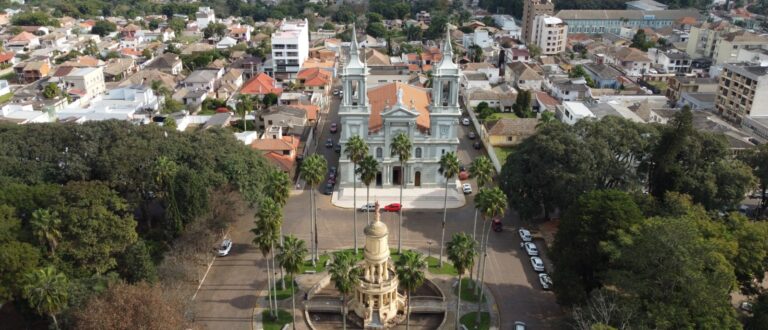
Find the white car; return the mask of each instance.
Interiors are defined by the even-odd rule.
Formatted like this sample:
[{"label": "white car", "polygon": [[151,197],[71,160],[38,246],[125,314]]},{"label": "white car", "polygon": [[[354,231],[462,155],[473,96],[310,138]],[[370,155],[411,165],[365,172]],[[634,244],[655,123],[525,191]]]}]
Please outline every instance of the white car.
[{"label": "white car", "polygon": [[525,243],[521,243],[521,246],[526,252],[529,256],[538,256],[539,254],[538,250],[535,244],[531,242],[523,242]]},{"label": "white car", "polygon": [[359,208],[360,213],[361,212],[373,212],[375,209],[375,203],[368,203],[363,205]]},{"label": "white car", "polygon": [[532,236],[529,230],[522,228],[518,230],[518,231],[520,238],[523,242],[531,242],[532,240]]},{"label": "white car", "polygon": [[471,123],[469,118],[465,117],[461,119],[461,124],[465,126],[469,126],[470,124]]},{"label": "white car", "polygon": [[544,264],[541,258],[537,257],[531,257],[530,260],[532,266],[535,271],[540,272],[544,272]]},{"label": "white car", "polygon": [[515,327],[514,330],[526,330],[526,324],[524,322],[520,321],[516,321],[514,324]]},{"label": "white car", "polygon": [[472,192],[472,188],[470,184],[468,183],[466,183],[462,185],[462,189],[464,194],[471,194]]},{"label": "white car", "polygon": [[230,239],[224,239],[222,243],[218,250],[218,256],[223,257],[223,256],[227,256],[229,254],[232,247],[232,240]]},{"label": "white car", "polygon": [[551,289],[552,285],[553,285],[551,277],[547,274],[545,273],[541,273],[537,276],[539,277],[539,281],[542,287],[542,289],[547,290]]}]

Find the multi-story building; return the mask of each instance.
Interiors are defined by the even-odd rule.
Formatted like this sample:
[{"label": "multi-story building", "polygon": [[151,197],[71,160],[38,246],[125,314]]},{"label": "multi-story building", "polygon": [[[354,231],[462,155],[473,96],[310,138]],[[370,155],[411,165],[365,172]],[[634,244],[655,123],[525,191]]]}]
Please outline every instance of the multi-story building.
[{"label": "multi-story building", "polygon": [[634,30],[647,27],[657,29],[678,24],[678,20],[688,17],[698,20],[701,15],[697,9],[679,9],[677,10],[651,11],[633,10],[562,10],[555,15],[563,20],[569,27],[569,33],[601,34],[608,33],[620,35],[623,28],[628,28]]},{"label": "multi-story building", "polygon": [[560,19],[556,17],[548,15],[539,15],[534,18],[533,29],[533,36],[530,43],[538,46],[541,50],[541,55],[554,55],[564,52],[567,42],[567,38],[568,26]]},{"label": "multi-story building", "polygon": [[663,51],[655,48],[649,50],[648,53],[649,57],[654,61],[654,67],[665,73],[690,73],[691,69],[692,59],[687,53],[673,50],[667,51]]},{"label": "multi-story building", "polygon": [[61,79],[65,82],[65,86],[68,94],[75,99],[80,99],[81,105],[89,101],[96,96],[104,93],[106,89],[103,71],[103,67],[87,67],[83,68],[79,68],[72,71]]},{"label": "multi-story building", "polygon": [[727,33],[721,36],[716,40],[712,57],[714,64],[718,65],[728,63],[736,63],[738,58],[738,54],[741,49],[749,49],[768,48],[768,37],[767,37],[743,30]]},{"label": "multi-story building", "polygon": [[208,7],[199,7],[199,9],[196,13],[196,20],[198,29],[202,30],[212,23],[216,23],[215,13],[213,8]]},{"label": "multi-story building", "polygon": [[668,79],[668,87],[666,91],[666,96],[674,103],[678,102],[684,93],[714,93],[718,88],[718,80],[715,78],[704,78],[680,76],[676,76]]},{"label": "multi-story building", "polygon": [[715,106],[718,112],[726,118],[735,122],[740,122],[747,117],[764,117],[768,116],[768,107],[764,106],[768,103],[768,67],[750,64],[725,64],[720,75]]},{"label": "multi-story building", "polygon": [[621,68],[626,75],[634,77],[642,76],[644,74],[650,69],[651,64],[651,60],[646,53],[638,49],[630,47],[617,47],[615,48],[611,48],[607,50],[603,59],[606,64],[612,64]]},{"label": "multi-story building", "polygon": [[543,15],[554,15],[554,3],[550,0],[525,0],[524,2],[522,34],[522,37],[528,44],[533,42],[534,21],[536,16]]},{"label": "multi-story building", "polygon": [[306,19],[300,20],[289,20],[283,19],[278,28],[271,36],[271,42],[273,66],[273,77],[281,79],[293,79],[300,69],[303,63],[307,59],[309,52],[309,41],[308,22]]},{"label": "multi-story building", "polygon": [[715,48],[715,44],[717,40],[721,35],[738,30],[738,28],[731,25],[725,19],[717,22],[704,22],[690,27],[689,36],[685,51],[694,58],[700,58],[702,57],[711,58]]},{"label": "multi-story building", "polygon": [[[353,34],[349,60],[342,70],[341,79],[344,92],[340,107],[341,135],[339,143],[343,146],[353,136],[361,136],[368,144],[371,155],[379,161],[381,171],[376,176],[375,187],[397,187],[403,179],[408,187],[444,187],[446,180],[439,172],[441,155],[457,151],[460,110],[459,101],[461,69],[453,60],[453,51],[448,34],[443,45],[443,58],[433,66],[433,86],[431,90],[398,82],[384,84],[371,88],[367,88],[366,78],[369,69],[360,61],[358,45]],[[393,138],[399,134],[406,134],[413,143],[412,156],[403,168],[392,150]],[[347,157],[340,157],[340,180],[342,187],[351,187],[354,177],[353,165]],[[454,187],[451,179],[449,186]]]}]

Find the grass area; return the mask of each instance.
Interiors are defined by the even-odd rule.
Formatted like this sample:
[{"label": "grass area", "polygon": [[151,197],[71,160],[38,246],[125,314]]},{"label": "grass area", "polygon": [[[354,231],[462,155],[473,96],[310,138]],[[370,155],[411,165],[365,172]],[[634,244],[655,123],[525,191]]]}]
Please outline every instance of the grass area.
[{"label": "grass area", "polygon": [[292,317],[290,313],[284,310],[278,310],[278,314],[276,319],[273,319],[268,310],[262,311],[262,322],[264,330],[280,330],[284,325],[292,322]]},{"label": "grass area", "polygon": [[486,312],[480,312],[480,321],[479,326],[476,326],[476,320],[477,312],[472,312],[463,315],[460,319],[460,323],[466,327],[471,330],[482,330],[489,329],[490,325],[490,314]]},{"label": "grass area", "polygon": [[188,36],[181,36],[177,37],[177,41],[184,44],[188,44],[197,42],[201,40],[201,37],[199,36],[190,35]]},{"label": "grass area", "polygon": [[280,281],[278,279],[277,287],[272,290],[274,295],[275,291],[276,292],[277,298],[278,300],[282,300],[287,299],[291,297],[291,288],[294,284],[291,277],[287,275],[284,278],[285,285],[286,285],[284,289],[280,289],[280,285],[281,285]]},{"label": "grass area", "polygon": [[6,103],[6,102],[10,101],[13,96],[13,93],[10,93],[0,96],[0,104]]},{"label": "grass area", "polygon": [[[461,284],[461,297],[462,301],[474,302],[478,302],[480,298],[478,294],[475,294],[476,283],[468,278],[463,278]],[[473,286],[471,288],[469,284],[472,282]],[[483,301],[485,301],[486,297],[483,297]]]},{"label": "grass area", "polygon": [[666,82],[662,81],[649,81],[648,83],[653,86],[657,88],[661,91],[662,94],[665,93],[668,88],[668,84]]},{"label": "grass area", "polygon": [[502,166],[503,166],[508,156],[514,151],[514,147],[493,147],[494,151],[498,159]]},{"label": "grass area", "polygon": [[516,119],[518,118],[514,113],[510,112],[496,112],[486,118],[486,121],[492,121],[504,118],[511,119]]},{"label": "grass area", "polygon": [[[432,274],[457,276],[459,274],[454,267],[448,262],[444,262],[443,266],[439,268],[439,260],[435,257],[426,257],[429,270]],[[311,261],[305,261],[304,265],[300,268],[300,273],[312,270],[316,272],[324,271],[326,262],[331,258],[332,253],[320,254],[319,260],[313,268]],[[400,256],[396,251],[396,248],[391,250],[390,255],[393,263],[396,263]],[[359,247],[359,252],[357,258],[360,261],[364,259],[364,251],[363,247]],[[353,249],[349,249],[346,251],[353,251]]]}]

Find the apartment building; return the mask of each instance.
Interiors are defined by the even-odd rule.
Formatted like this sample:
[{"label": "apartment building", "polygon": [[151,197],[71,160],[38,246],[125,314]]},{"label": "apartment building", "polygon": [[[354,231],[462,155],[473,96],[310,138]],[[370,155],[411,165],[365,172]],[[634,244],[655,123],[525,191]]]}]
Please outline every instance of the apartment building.
[{"label": "apartment building", "polygon": [[717,39],[712,56],[714,64],[718,65],[728,63],[736,63],[738,58],[738,54],[741,49],[751,49],[768,48],[768,38],[754,33],[743,30],[729,33],[723,35]]},{"label": "apartment building", "polygon": [[554,3],[550,0],[524,0],[523,22],[522,31],[522,36],[525,41],[529,43],[533,42],[534,21],[536,16],[543,15],[554,15]]},{"label": "apartment building", "polygon": [[537,45],[541,50],[541,55],[554,55],[564,52],[567,42],[567,38],[568,26],[560,19],[556,17],[548,15],[539,15],[534,18],[533,29],[533,37],[531,43]]},{"label": "apartment building", "polygon": [[309,51],[309,44],[308,22],[306,19],[300,20],[289,20],[283,19],[278,28],[271,36],[273,68],[273,77],[280,79],[293,79],[299,71],[305,60],[307,59]]},{"label": "apartment building", "polygon": [[700,19],[701,15],[697,9],[677,9],[675,10],[652,11],[634,10],[562,10],[558,12],[556,16],[563,20],[569,27],[569,33],[601,34],[608,33],[621,35],[622,29],[628,28],[635,31],[638,29],[647,27],[655,29],[671,26],[679,25],[678,21],[684,18],[688,18],[697,21]]},{"label": "apartment building", "polygon": [[740,28],[731,25],[726,20],[716,22],[705,22],[691,26],[689,33],[689,38],[687,42],[685,52],[695,58],[700,58],[702,57],[711,58],[714,51],[716,42],[721,35],[736,31]]},{"label": "apartment building", "polygon": [[65,82],[67,93],[74,99],[79,99],[82,105],[98,95],[103,94],[106,90],[103,69],[102,67],[87,67],[85,68],[77,68],[61,79]]},{"label": "apartment building", "polygon": [[718,112],[726,118],[735,122],[740,122],[747,117],[764,117],[768,116],[768,107],[764,107],[768,102],[768,67],[750,64],[725,64],[720,75],[715,106]]},{"label": "apartment building", "polygon": [[195,15],[196,17],[196,21],[199,31],[205,28],[212,23],[216,23],[216,19],[214,9],[207,7],[199,7],[199,8]]}]

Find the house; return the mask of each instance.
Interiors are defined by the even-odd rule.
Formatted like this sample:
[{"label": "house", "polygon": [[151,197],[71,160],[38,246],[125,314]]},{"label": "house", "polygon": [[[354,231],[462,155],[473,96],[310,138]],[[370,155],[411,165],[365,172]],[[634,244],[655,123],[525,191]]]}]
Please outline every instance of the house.
[{"label": "house", "polygon": [[559,79],[551,81],[551,93],[554,98],[561,101],[580,101],[585,99],[589,94],[590,89],[586,84],[586,80],[582,78],[578,78],[576,79]]},{"label": "house", "polygon": [[491,84],[497,84],[501,78],[499,74],[499,69],[493,65],[488,63],[469,63],[463,66],[463,72],[477,72],[485,74]]},{"label": "house", "polygon": [[463,47],[468,48],[474,46],[478,46],[481,48],[485,48],[494,46],[494,40],[492,36],[487,29],[477,29],[472,33],[468,33],[464,35],[463,42]]},{"label": "house", "polygon": [[491,145],[495,147],[504,147],[517,145],[525,139],[535,134],[539,122],[537,118],[503,118],[489,124],[488,134]]},{"label": "house", "polygon": [[75,100],[80,99],[82,105],[86,103],[96,96],[102,94],[106,91],[103,68],[101,67],[88,67],[86,68],[77,68],[62,78],[65,84],[65,88],[68,94]]},{"label": "house", "polygon": [[133,73],[137,71],[137,67],[133,58],[120,58],[111,60],[105,67],[104,70],[104,76],[105,80],[110,82],[119,81],[127,77]]},{"label": "house", "polygon": [[540,90],[544,79],[543,79],[541,75],[528,65],[522,62],[515,62],[511,63],[507,63],[507,68],[505,71],[505,81],[512,83],[517,89],[536,90]]},{"label": "house", "polygon": [[711,110],[715,108],[716,92],[683,92],[681,98],[679,102],[679,106],[683,107],[687,105],[692,109],[707,110]]},{"label": "house", "polygon": [[26,53],[37,48],[41,45],[39,37],[33,34],[26,31],[22,31],[17,35],[10,39],[4,46],[7,49],[16,53]]},{"label": "house", "polygon": [[6,68],[13,65],[17,63],[15,56],[15,53],[11,51],[7,51],[9,52],[1,52],[0,55],[0,68]]},{"label": "house", "polygon": [[491,89],[490,83],[487,76],[483,73],[475,72],[463,72],[461,83],[462,87],[466,90],[477,89]]},{"label": "house", "polygon": [[155,69],[160,71],[166,73],[173,75],[177,75],[181,73],[183,69],[182,60],[178,55],[171,53],[165,53],[157,57],[145,67],[145,69]]},{"label": "house", "polygon": [[301,135],[310,124],[307,111],[304,109],[289,105],[275,105],[263,110],[260,117],[263,127],[269,127],[273,126],[280,127],[282,131],[287,133],[290,132],[295,135]]},{"label": "house", "polygon": [[198,11],[195,14],[197,26],[200,31],[207,27],[209,24],[216,23],[215,10],[209,7],[199,7]]},{"label": "house", "polygon": [[530,54],[528,49],[522,48],[505,48],[503,51],[505,55],[505,59],[506,63],[519,62],[530,62]]},{"label": "house", "polygon": [[0,97],[1,97],[10,93],[11,93],[10,86],[7,80],[0,80]]},{"label": "house", "polygon": [[278,167],[284,172],[289,173],[293,170],[296,160],[298,147],[300,142],[300,138],[293,135],[283,136],[281,127],[277,126],[268,128],[260,139],[256,139],[251,143],[251,147],[256,150],[262,151],[265,158]]},{"label": "house", "polygon": [[25,83],[31,83],[49,75],[51,69],[50,65],[48,61],[29,61],[27,62],[22,62],[14,66],[14,71],[19,81]]},{"label": "house", "polygon": [[224,36],[216,45],[216,49],[227,49],[237,45],[238,41],[238,40],[228,36]]},{"label": "house", "polygon": [[559,119],[564,123],[571,125],[573,125],[580,120],[587,118],[596,118],[596,117],[583,102],[563,102],[562,105],[557,107],[556,116]]},{"label": "house", "polygon": [[153,82],[157,81],[162,86],[169,91],[173,91],[175,90],[180,77],[171,75],[160,71],[156,69],[145,69],[137,72],[130,76],[119,84],[119,86],[124,87],[135,85],[151,86]]},{"label": "house", "polygon": [[231,69],[223,75],[219,81],[219,87],[217,90],[217,99],[227,99],[231,96],[235,94],[238,89],[243,85],[243,78],[242,71],[238,69]]},{"label": "house", "polygon": [[258,73],[261,72],[261,64],[263,63],[263,59],[258,57],[248,55],[248,56],[243,57],[236,60],[230,65],[230,68],[242,70],[243,77],[246,81],[250,79]]},{"label": "house", "polygon": [[679,76],[668,78],[668,87],[666,91],[666,96],[674,103],[680,100],[683,93],[715,93],[717,90],[718,82],[718,78],[703,78]]},{"label": "house", "polygon": [[202,90],[206,91],[211,92],[215,91],[215,85],[216,81],[219,77],[218,70],[211,70],[203,69],[193,71],[187,78],[182,81],[182,85],[188,89],[193,90]]},{"label": "house", "polygon": [[638,49],[630,47],[619,47],[610,49],[605,55],[605,63],[615,65],[621,68],[627,76],[634,77],[638,77],[643,75],[650,69],[651,59],[646,54],[646,53]]},{"label": "house", "polygon": [[692,60],[690,56],[684,52],[674,50],[672,51],[663,51],[653,48],[648,51],[649,56],[654,62],[654,66],[659,72],[674,73],[687,73],[691,72],[691,68]]},{"label": "house", "polygon": [[548,111],[553,113],[557,113],[556,112],[557,107],[561,105],[561,102],[551,96],[547,93],[543,91],[536,91],[535,94],[535,101],[533,107],[536,112],[541,113]]},{"label": "house", "polygon": [[475,89],[465,92],[465,98],[468,104],[471,108],[476,108],[480,103],[484,102],[492,108],[497,108],[501,111],[506,112],[510,112],[517,96],[517,91],[513,88],[508,91],[498,91],[494,89],[489,90],[485,89]]},{"label": "house", "polygon": [[323,93],[329,93],[331,88],[332,80],[331,73],[319,68],[314,68],[310,69],[304,69],[300,71],[297,75],[297,79],[304,89],[310,91],[315,91]]},{"label": "house", "polygon": [[247,81],[243,86],[240,92],[242,94],[253,95],[257,96],[261,98],[266,95],[271,93],[279,96],[282,92],[282,88],[277,87],[276,82],[274,79],[265,73],[261,73]]},{"label": "house", "polygon": [[236,24],[228,28],[228,36],[236,40],[248,43],[251,39],[251,34],[253,31],[253,27],[246,25]]},{"label": "house", "polygon": [[621,72],[608,65],[604,64],[594,63],[588,63],[583,65],[583,67],[587,73],[593,80],[597,88],[619,88],[620,84],[619,82],[619,78],[623,74]]},{"label": "house", "polygon": [[123,120],[130,120],[138,117],[136,115],[143,115],[148,110],[157,111],[160,106],[158,98],[149,87],[141,86],[130,86],[126,87],[121,87],[110,90],[104,95],[95,96],[86,107],[84,103],[73,102],[65,108],[56,112],[56,116],[61,120],[69,118],[74,118],[78,122],[108,120],[112,119]]},{"label": "house", "polygon": [[196,110],[199,109],[203,102],[207,97],[208,93],[204,90],[188,90],[187,88],[183,88],[178,90],[173,94],[172,98],[178,101],[187,106],[188,109]]}]

